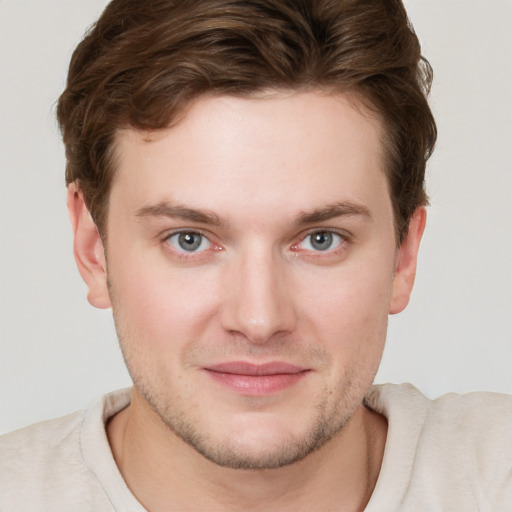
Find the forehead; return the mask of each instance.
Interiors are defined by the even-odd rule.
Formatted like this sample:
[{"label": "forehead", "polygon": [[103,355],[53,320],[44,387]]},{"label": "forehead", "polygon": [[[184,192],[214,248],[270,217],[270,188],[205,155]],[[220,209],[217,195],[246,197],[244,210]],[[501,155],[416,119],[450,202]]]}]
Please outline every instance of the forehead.
[{"label": "forehead", "polygon": [[113,202],[120,198],[132,208],[141,208],[142,203],[155,204],[162,201],[181,202],[198,208],[227,209],[228,205],[244,202],[269,211],[278,204],[299,210],[301,205],[316,207],[315,202],[322,203],[344,200],[355,201],[370,201],[376,189],[383,187],[387,195],[380,121],[370,115],[349,96],[308,92],[304,93],[278,93],[256,98],[245,99],[228,96],[201,98],[191,105],[181,121],[169,129],[150,133],[128,129],[118,132],[115,148],[116,160],[116,177],[112,191]]}]

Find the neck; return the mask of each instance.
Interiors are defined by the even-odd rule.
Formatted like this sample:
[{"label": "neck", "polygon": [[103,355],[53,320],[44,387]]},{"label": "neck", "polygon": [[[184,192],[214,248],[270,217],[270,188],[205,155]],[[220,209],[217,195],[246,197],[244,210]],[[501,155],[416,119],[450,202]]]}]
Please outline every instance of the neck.
[{"label": "neck", "polygon": [[375,486],[382,462],[387,428],[386,419],[361,405],[343,429],[325,445],[299,462],[281,468],[262,470],[240,470],[221,467],[207,460],[168,429],[137,393],[133,393],[131,406],[117,414],[108,424],[107,431],[113,454],[120,471],[132,492],[147,509],[156,512],[168,510],[170,502],[176,510],[185,511],[208,510],[212,512],[237,510],[258,511],[291,511],[330,510],[363,511]]}]

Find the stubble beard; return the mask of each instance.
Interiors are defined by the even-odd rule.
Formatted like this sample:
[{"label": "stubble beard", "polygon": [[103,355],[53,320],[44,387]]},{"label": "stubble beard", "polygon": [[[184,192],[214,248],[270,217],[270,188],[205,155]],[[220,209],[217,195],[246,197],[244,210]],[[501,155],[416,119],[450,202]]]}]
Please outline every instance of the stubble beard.
[{"label": "stubble beard", "polygon": [[316,418],[312,421],[309,430],[299,437],[288,436],[279,447],[257,454],[252,453],[248,450],[232,441],[217,442],[201,433],[193,422],[170,405],[165,404],[161,397],[157,397],[148,392],[145,385],[138,379],[134,380],[134,386],[161,420],[174,434],[208,460],[219,466],[235,469],[255,470],[274,469],[290,465],[300,461],[323,446],[345,427],[354,411],[344,415],[337,406],[328,414],[325,402],[316,407],[317,413]]},{"label": "stubble beard", "polygon": [[[171,397],[154,391],[166,387],[144,377],[144,372],[137,371],[133,366],[120,337],[120,342],[124,358],[136,390],[168,429],[175,435],[201,455],[218,466],[234,469],[249,470],[259,470],[280,468],[299,462],[325,445],[343,429],[362,402],[366,389],[362,390],[361,384],[355,375],[347,375],[345,380],[339,384],[339,388],[331,392],[325,388],[321,393],[323,400],[314,407],[309,427],[300,435],[283,435],[283,440],[280,444],[269,449],[264,448],[258,452],[249,449],[229,436],[224,440],[216,440],[200,429],[201,422],[189,416],[186,410]],[[332,393],[339,399],[331,405],[328,398]]]},{"label": "stubble beard", "polygon": [[[135,388],[152,410],[169,429],[175,435],[201,455],[218,466],[234,469],[259,470],[280,468],[299,462],[325,445],[345,427],[357,409],[361,406],[378,368],[378,360],[375,368],[361,367],[351,368],[335,389],[324,389],[320,394],[323,398],[313,409],[313,418],[308,429],[300,435],[287,435],[279,446],[271,450],[255,453],[231,439],[226,441],[216,441],[198,428],[199,422],[188,416],[187,411],[171,397],[154,391],[167,388],[151,378],[153,372],[147,370],[151,365],[140,364],[144,358],[141,348],[128,336],[124,336],[114,313],[114,320],[122,353]],[[333,395],[339,398],[333,403],[329,398]],[[132,366],[132,361],[138,361]]]}]

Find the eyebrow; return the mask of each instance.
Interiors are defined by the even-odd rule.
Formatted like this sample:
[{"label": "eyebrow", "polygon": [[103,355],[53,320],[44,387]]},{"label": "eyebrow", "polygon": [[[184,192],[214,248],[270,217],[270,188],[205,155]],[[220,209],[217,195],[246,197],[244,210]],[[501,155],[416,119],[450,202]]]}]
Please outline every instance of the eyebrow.
[{"label": "eyebrow", "polygon": [[[135,213],[136,217],[143,218],[159,217],[166,218],[176,218],[192,222],[215,226],[225,226],[228,224],[214,213],[209,211],[190,208],[180,205],[173,205],[166,202],[162,202],[157,204],[140,208]],[[360,216],[371,218],[370,210],[364,205],[351,202],[338,202],[327,206],[302,213],[297,218],[296,224],[300,226],[324,221],[341,216],[351,217]]]},{"label": "eyebrow", "polygon": [[206,224],[207,225],[220,226],[226,224],[217,215],[209,211],[193,209],[179,205],[174,205],[164,202],[162,202],[155,205],[148,206],[138,209],[135,213],[136,217],[143,218],[157,217],[168,218],[176,218],[196,223]]},{"label": "eyebrow", "polygon": [[297,220],[297,224],[300,225],[322,222],[336,217],[345,216],[349,217],[360,216],[371,218],[370,210],[365,206],[360,204],[351,202],[339,202],[317,209],[307,212],[302,213]]}]

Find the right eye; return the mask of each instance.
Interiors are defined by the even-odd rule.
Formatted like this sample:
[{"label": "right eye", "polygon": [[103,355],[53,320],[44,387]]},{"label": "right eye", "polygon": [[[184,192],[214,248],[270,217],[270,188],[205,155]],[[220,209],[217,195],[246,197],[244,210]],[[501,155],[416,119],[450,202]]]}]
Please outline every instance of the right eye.
[{"label": "right eye", "polygon": [[166,242],[176,250],[181,252],[194,253],[203,251],[209,249],[213,244],[201,233],[193,231],[182,231],[170,235],[166,238]]}]

